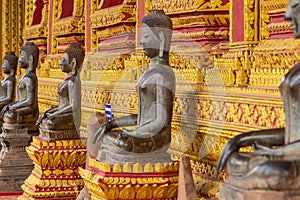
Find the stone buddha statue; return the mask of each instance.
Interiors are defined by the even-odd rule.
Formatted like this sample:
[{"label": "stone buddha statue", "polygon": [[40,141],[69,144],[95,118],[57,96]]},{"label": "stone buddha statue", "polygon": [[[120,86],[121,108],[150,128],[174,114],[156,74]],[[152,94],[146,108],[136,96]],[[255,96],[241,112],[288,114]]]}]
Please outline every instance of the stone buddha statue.
[{"label": "stone buddha statue", "polygon": [[[143,73],[136,85],[136,89],[138,96],[138,114],[121,117],[108,122],[101,125],[94,135],[93,142],[100,142],[101,144],[98,153],[97,159],[103,162],[114,163],[115,161],[132,162],[137,161],[142,162],[148,159],[148,162],[160,162],[169,161],[169,156],[166,152],[171,140],[171,124],[173,108],[173,104],[175,89],[175,76],[173,71],[169,65],[169,54],[172,31],[172,23],[169,17],[161,10],[151,10],[149,14],[143,18],[142,23],[143,23],[142,34],[140,43],[143,47],[145,55],[152,59],[149,68]],[[145,156],[145,153],[153,154],[158,156]],[[133,126],[131,130],[123,128]]]},{"label": "stone buddha statue", "polygon": [[[41,124],[41,132],[43,136],[49,139],[64,139],[79,138],[79,129],[81,121],[81,87],[80,72],[84,58],[85,52],[81,45],[77,43],[71,43],[69,47],[65,50],[64,55],[60,63],[61,68],[63,72],[67,74],[67,76],[59,86],[58,97],[58,106],[50,109],[41,114],[37,122],[37,125]],[[46,136],[42,133],[49,133],[49,131],[54,133],[54,132],[58,133],[51,136]],[[61,131],[59,133],[56,131]]]},{"label": "stone buddha statue", "polygon": [[[244,190],[276,191],[276,199],[285,199],[296,196],[298,200],[300,193],[298,191],[300,187],[300,122],[300,106],[299,102],[300,80],[300,63],[291,68],[283,78],[279,88],[283,99],[286,118],[286,127],[282,128],[256,131],[240,134],[229,141],[226,145],[219,159],[216,173],[219,174],[223,168],[227,171],[228,177],[225,181],[225,184]],[[293,28],[295,38],[300,38],[300,0],[290,0],[286,12],[285,19],[291,21],[291,27]],[[245,152],[239,152],[239,148],[249,146],[254,147],[254,151],[249,153]],[[222,194],[229,196],[228,191]],[[278,197],[284,193],[283,197]],[[222,192],[221,190],[220,197]]]},{"label": "stone buddha statue", "polygon": [[2,69],[3,73],[7,75],[2,81],[1,84],[1,89],[0,106],[0,110],[4,109],[3,108],[3,107],[12,102],[15,101],[15,88],[16,80],[15,76],[18,63],[18,58],[13,51],[9,51],[5,56],[4,58],[4,62],[2,66]]},{"label": "stone buddha statue", "polygon": [[26,42],[26,44],[21,47],[21,52],[20,57],[18,61],[20,65],[20,67],[26,70],[24,75],[20,80],[18,86],[18,101],[13,102],[7,105],[2,109],[3,119],[8,127],[12,123],[14,128],[18,124],[28,124],[35,123],[38,118],[38,100],[37,96],[38,90],[38,82],[36,74],[36,69],[38,64],[39,56],[39,50],[33,42]]}]

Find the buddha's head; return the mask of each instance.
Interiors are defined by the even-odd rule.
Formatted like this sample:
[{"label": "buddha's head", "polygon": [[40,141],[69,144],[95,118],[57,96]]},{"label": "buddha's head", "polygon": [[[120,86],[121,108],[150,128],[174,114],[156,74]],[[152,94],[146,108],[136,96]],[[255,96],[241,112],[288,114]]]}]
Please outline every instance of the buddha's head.
[{"label": "buddha's head", "polygon": [[26,44],[25,45],[21,47],[21,53],[19,59],[19,61],[20,67],[25,69],[30,68],[30,71],[35,72],[38,64],[39,58],[39,50],[37,46],[32,42],[26,42]]},{"label": "buddha's head", "polygon": [[3,73],[7,74],[11,74],[15,75],[16,69],[17,69],[18,61],[18,57],[16,56],[14,51],[9,51],[4,57],[4,62],[2,66]]},{"label": "buddha's head", "polygon": [[165,14],[163,10],[150,10],[150,13],[143,18],[142,23],[143,27],[142,32],[142,36],[139,44],[143,45],[144,52],[147,57],[153,58],[159,56],[160,58],[164,58],[168,60],[171,41],[172,33],[172,23],[171,19],[167,16]]},{"label": "buddha's head", "polygon": [[291,21],[291,28],[293,29],[294,33],[294,37],[296,38],[300,38],[300,0],[289,0],[285,15],[285,20],[287,20]]},{"label": "buddha's head", "polygon": [[81,69],[85,54],[85,52],[81,45],[78,43],[71,43],[69,47],[66,49],[63,57],[60,63],[63,72],[69,73],[72,72],[72,74],[76,75]]}]

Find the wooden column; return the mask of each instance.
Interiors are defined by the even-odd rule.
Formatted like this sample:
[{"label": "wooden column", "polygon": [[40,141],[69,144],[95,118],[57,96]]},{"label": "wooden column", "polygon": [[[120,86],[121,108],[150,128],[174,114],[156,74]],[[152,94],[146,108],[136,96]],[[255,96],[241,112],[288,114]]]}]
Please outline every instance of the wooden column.
[{"label": "wooden column", "polygon": [[49,0],[49,18],[48,25],[49,23],[48,35],[47,50],[48,54],[52,54],[52,44],[53,40],[52,29],[53,25],[54,9],[54,0]]},{"label": "wooden column", "polygon": [[90,19],[91,11],[91,4],[92,4],[91,0],[86,0],[85,7],[86,5],[86,14],[85,31],[85,44],[86,52],[90,52],[91,50],[91,17]]}]

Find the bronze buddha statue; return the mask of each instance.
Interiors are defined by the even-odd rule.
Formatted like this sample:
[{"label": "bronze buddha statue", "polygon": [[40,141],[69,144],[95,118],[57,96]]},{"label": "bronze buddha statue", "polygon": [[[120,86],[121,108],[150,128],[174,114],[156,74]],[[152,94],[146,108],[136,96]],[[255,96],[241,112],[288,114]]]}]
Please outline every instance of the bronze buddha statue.
[{"label": "bronze buddha statue", "polygon": [[[37,122],[37,125],[41,124],[41,131],[62,131],[71,130],[73,133],[62,137],[78,138],[79,136],[79,129],[81,122],[81,87],[80,72],[84,58],[85,52],[81,45],[77,43],[71,43],[69,47],[65,50],[64,55],[60,63],[61,68],[63,72],[68,74],[59,87],[58,96],[58,106],[50,109],[41,114]],[[69,139],[71,138],[64,138]]]},{"label": "bronze buddha statue", "polygon": [[26,70],[24,75],[20,80],[18,86],[18,101],[13,102],[5,106],[2,110],[3,119],[6,124],[28,124],[35,123],[38,117],[38,99],[37,95],[38,91],[38,80],[36,74],[36,69],[38,64],[39,56],[39,50],[37,46],[32,42],[26,42],[26,44],[21,47],[21,54],[18,61],[20,65],[20,67]]},{"label": "bronze buddha statue", "polygon": [[1,84],[1,89],[0,106],[0,110],[4,109],[3,108],[3,107],[12,102],[15,101],[15,90],[16,80],[15,76],[18,63],[18,57],[16,56],[14,51],[10,51],[5,55],[4,60],[4,62],[2,66],[3,73],[7,75],[2,81]]},{"label": "bronze buddha statue", "polygon": [[[235,137],[228,142],[225,147],[218,162],[216,174],[220,173],[224,168],[228,175],[225,184],[244,190],[279,191],[285,192],[286,198],[290,195],[294,194],[299,190],[300,184],[300,141],[300,106],[299,102],[300,78],[300,63],[289,70],[282,80],[279,88],[283,99],[286,118],[286,128],[271,129],[259,131],[255,131],[241,134]],[[291,21],[291,26],[294,30],[294,34],[295,38],[300,38],[300,0],[290,0],[285,15],[285,19]],[[239,148],[249,146],[254,146],[254,152],[239,152]]]},{"label": "bronze buddha statue", "polygon": [[[100,141],[101,145],[97,158],[99,161],[108,162],[119,161],[119,157],[125,162],[135,162],[139,153],[155,153],[160,151],[165,153],[171,140],[171,124],[173,108],[173,104],[175,89],[175,76],[173,71],[169,64],[169,54],[172,32],[172,23],[169,17],[161,10],[151,10],[149,14],[142,19],[143,27],[141,41],[145,55],[151,58],[150,66],[139,79],[136,85],[136,90],[138,94],[138,114],[122,117],[105,123],[98,129],[94,135],[93,142]],[[134,130],[121,129],[113,130],[115,128],[127,127],[125,126],[135,126]],[[154,162],[156,158],[147,158]]]}]

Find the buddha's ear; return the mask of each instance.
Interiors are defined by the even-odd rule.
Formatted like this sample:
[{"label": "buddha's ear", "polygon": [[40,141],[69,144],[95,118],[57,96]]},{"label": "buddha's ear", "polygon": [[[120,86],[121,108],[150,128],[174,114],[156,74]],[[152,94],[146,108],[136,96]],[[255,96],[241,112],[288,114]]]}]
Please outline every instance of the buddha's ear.
[{"label": "buddha's ear", "polygon": [[159,57],[163,57],[165,42],[165,37],[163,31],[160,31],[158,35],[159,36],[160,44],[159,53]]},{"label": "buddha's ear", "polygon": [[72,68],[75,68],[76,66],[76,59],[74,58],[73,57],[70,64]]},{"label": "buddha's ear", "polygon": [[76,68],[75,70],[76,67],[76,63],[77,65],[76,60],[77,59],[73,58],[72,59],[70,63],[70,65],[72,69],[72,73],[75,74],[76,72]]},{"label": "buddha's ear", "polygon": [[33,63],[33,55],[29,55],[28,61],[29,63]]},{"label": "buddha's ear", "polygon": [[33,59],[34,61],[33,55],[29,55],[28,60],[30,71],[32,71],[34,66],[33,67],[34,63],[33,65]]}]

